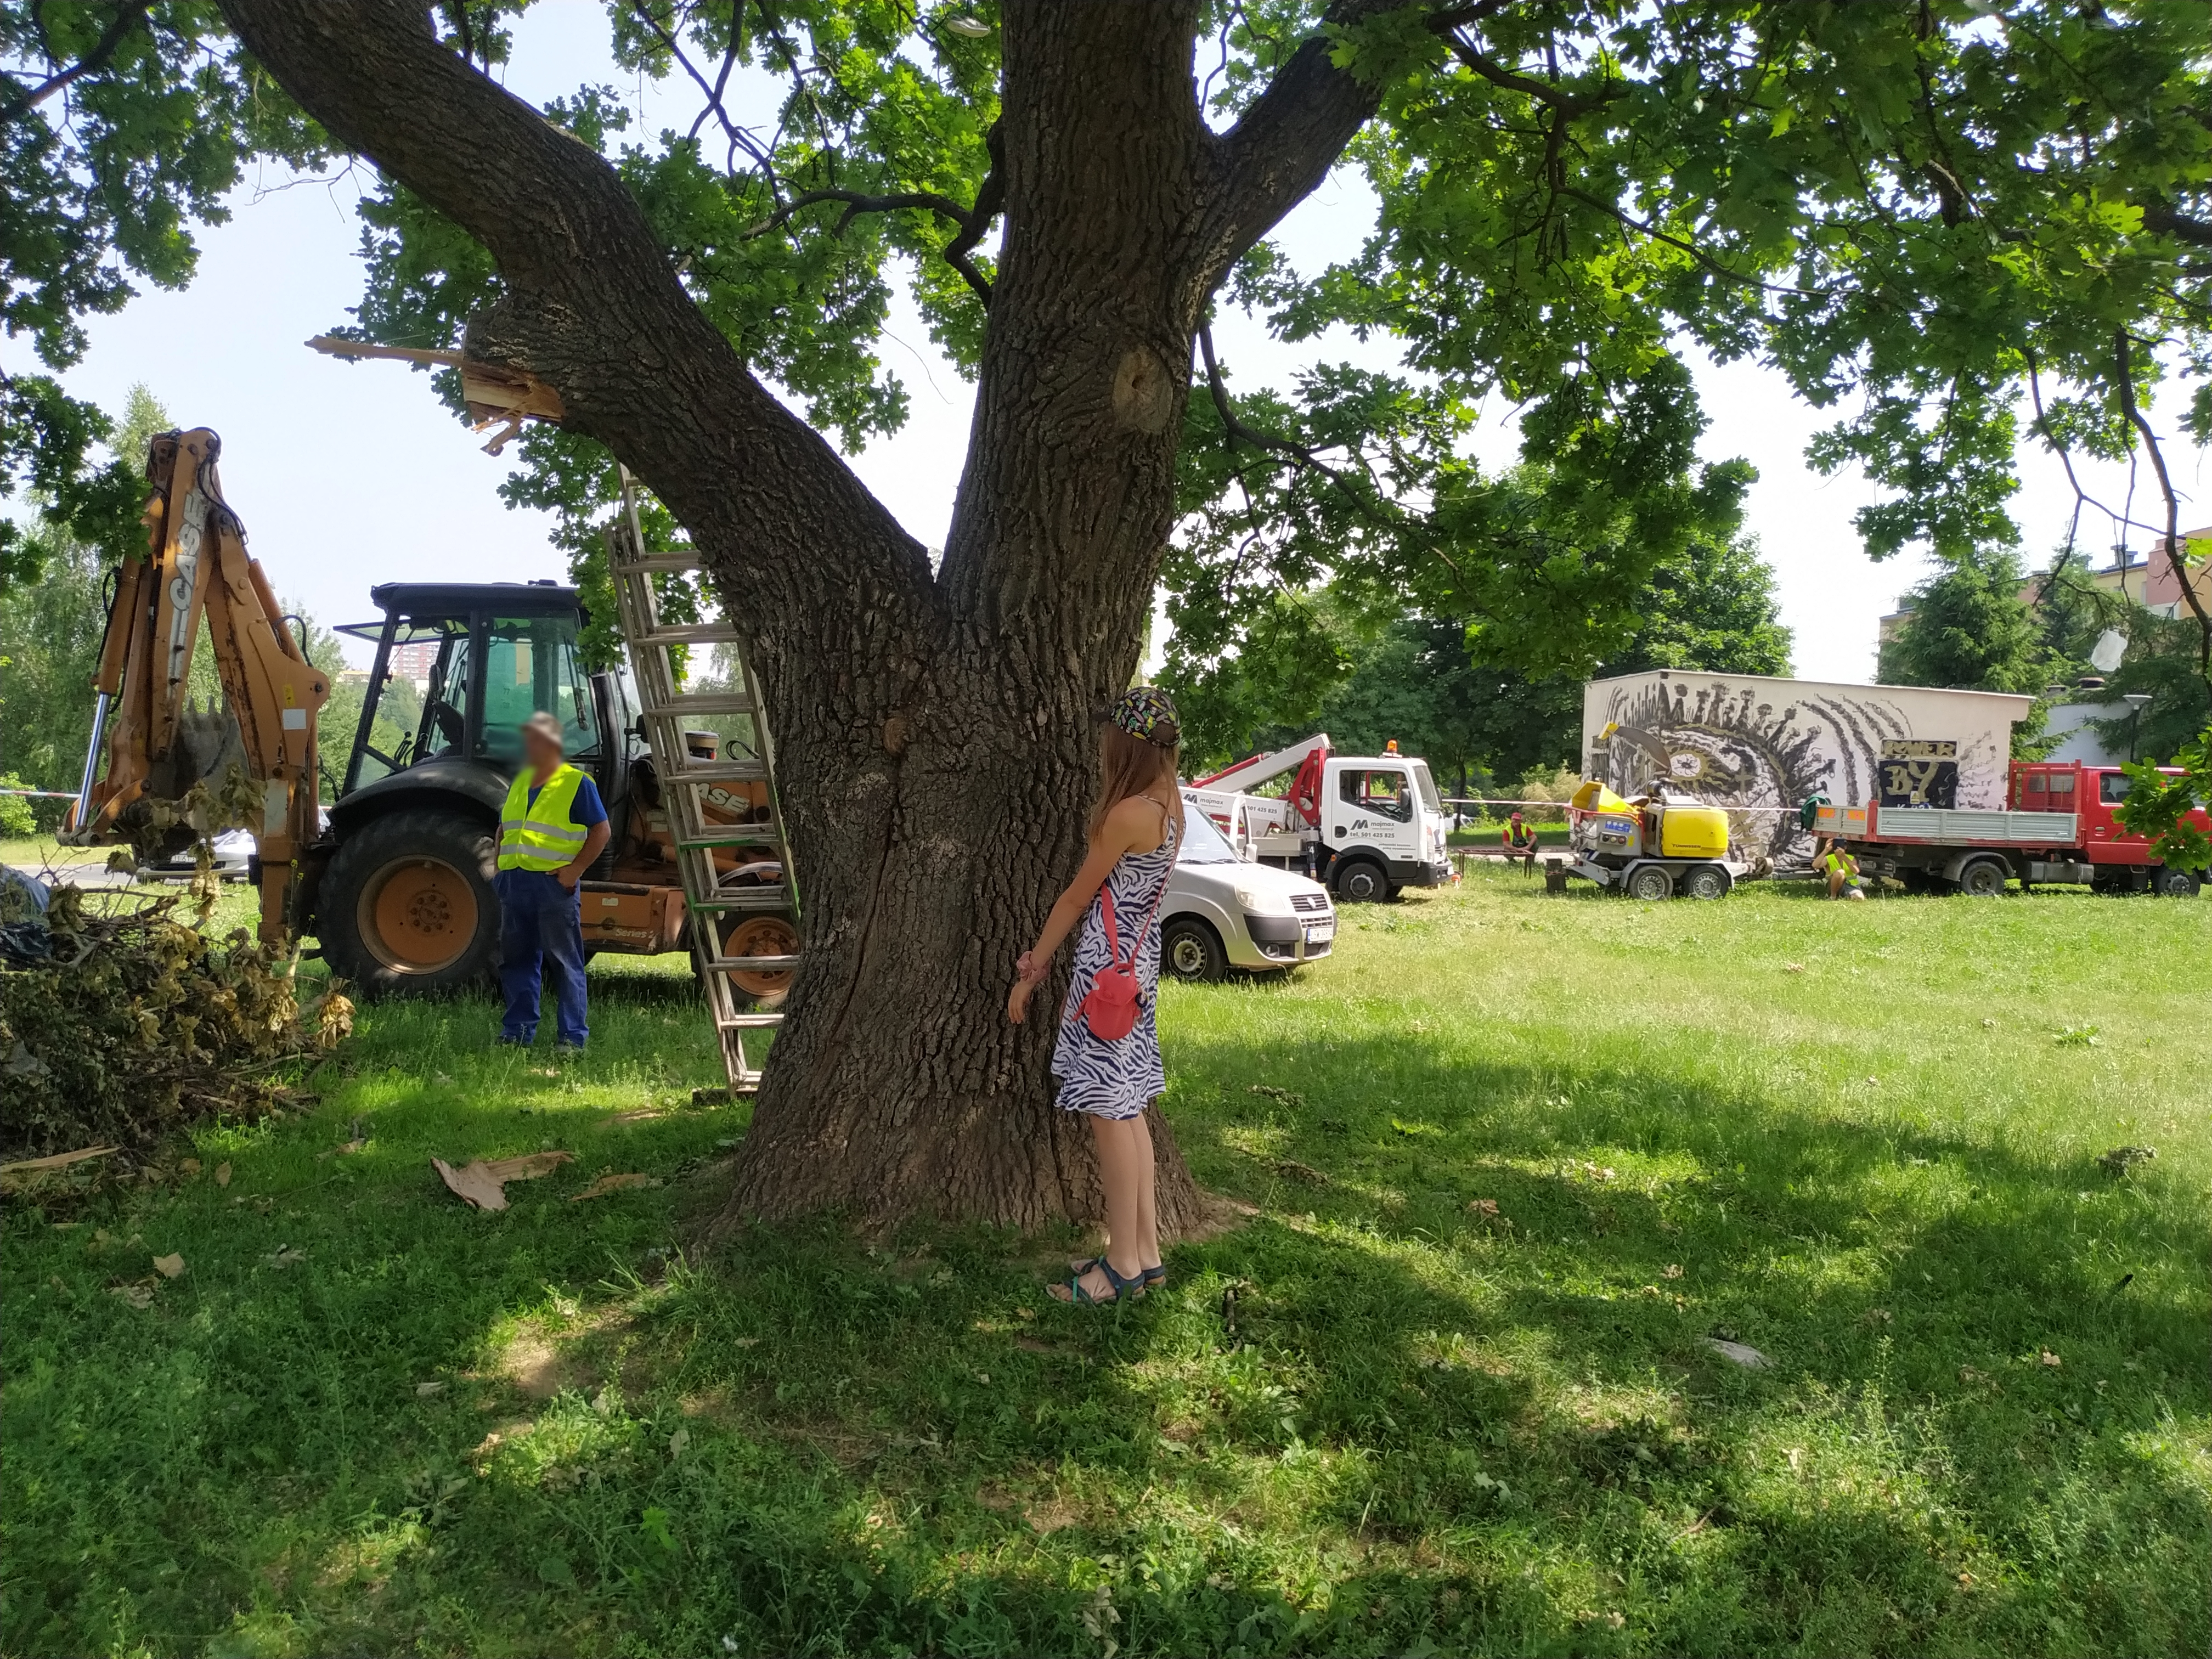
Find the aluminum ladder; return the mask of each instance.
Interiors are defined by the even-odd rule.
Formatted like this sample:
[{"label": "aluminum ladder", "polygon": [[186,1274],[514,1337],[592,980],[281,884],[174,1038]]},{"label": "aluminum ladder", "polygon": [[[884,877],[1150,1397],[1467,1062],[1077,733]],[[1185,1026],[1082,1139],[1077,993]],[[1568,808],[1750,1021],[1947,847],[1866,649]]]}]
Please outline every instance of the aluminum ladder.
[{"label": "aluminum ladder", "polygon": [[[796,969],[797,955],[725,957],[722,953],[722,918],[733,913],[774,914],[798,921],[796,887],[774,775],[773,757],[757,678],[726,617],[708,623],[664,623],[651,579],[660,573],[697,573],[702,568],[694,552],[650,553],[642,540],[635,480],[623,468],[622,520],[606,536],[619,624],[630,658],[646,735],[659,783],[684,896],[693,943],[732,1093],[757,1091],[763,1073],[746,1048],[750,1036],[758,1053],[782,1018],[780,1009],[756,1009],[731,976],[736,972]],[[752,739],[749,750],[707,760],[693,756],[684,728],[688,719],[730,714],[746,716]],[[686,693],[670,647],[719,647],[728,651],[742,689]],[[728,783],[765,783],[769,812],[764,821],[711,823],[704,809],[708,793]],[[782,878],[775,884],[725,884],[715,866],[717,849],[741,848],[780,862]]]}]

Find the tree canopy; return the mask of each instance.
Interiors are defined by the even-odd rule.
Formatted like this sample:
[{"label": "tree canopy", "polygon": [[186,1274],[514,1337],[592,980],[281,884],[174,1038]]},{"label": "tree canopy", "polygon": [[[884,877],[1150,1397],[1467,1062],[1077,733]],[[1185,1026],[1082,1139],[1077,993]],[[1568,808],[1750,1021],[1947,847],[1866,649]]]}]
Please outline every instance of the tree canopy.
[{"label": "tree canopy", "polygon": [[[1270,596],[1345,574],[1496,634],[1493,653],[1536,669],[1588,667],[1634,626],[1628,601],[1653,568],[1730,509],[1740,479],[1695,461],[1700,418],[1682,352],[1763,357],[1838,419],[1814,449],[1818,465],[1861,465],[1886,491],[1859,526],[1876,557],[1920,544],[1952,560],[2013,544],[2014,442],[2022,425],[2067,452],[2160,459],[2153,434],[2207,434],[2205,246],[2212,239],[2203,8],[2189,0],[2129,3],[1613,4],[1274,0],[1187,7],[1205,119],[1218,131],[1306,89],[1316,42],[1374,108],[1344,155],[1381,198],[1374,234],[1324,270],[1298,271],[1265,240],[1242,253],[1219,296],[1299,340],[1340,323],[1401,343],[1409,372],[1390,377],[1321,363],[1290,392],[1235,388],[1206,341],[1183,443],[1185,532],[1170,573],[1179,624],[1203,650],[1270,638]],[[1005,177],[995,159],[1003,45],[994,6],[915,8],[883,0],[637,0],[609,8],[621,67],[692,91],[689,128],[641,132],[610,88],[580,87],[544,113],[614,163],[696,303],[744,361],[848,447],[906,419],[907,392],[880,349],[893,283],[907,286],[937,343],[970,375],[981,362]],[[216,222],[249,154],[309,163],[331,148],[201,0],[56,6],[0,4],[7,94],[3,315],[52,371],[82,353],[83,317],[191,276],[193,223]],[[496,263],[477,242],[388,176],[363,209],[368,279],[357,331],[407,344],[448,344],[504,291]],[[93,460],[100,418],[40,374],[10,375],[0,468],[98,533],[131,494]],[[586,561],[612,495],[611,467],[593,440],[535,428],[509,495],[559,513],[571,551]],[[1464,435],[1484,398],[1515,410],[1543,487],[1510,489],[1467,458]],[[520,6],[470,0],[431,10],[444,44],[488,73],[506,58]]]}]

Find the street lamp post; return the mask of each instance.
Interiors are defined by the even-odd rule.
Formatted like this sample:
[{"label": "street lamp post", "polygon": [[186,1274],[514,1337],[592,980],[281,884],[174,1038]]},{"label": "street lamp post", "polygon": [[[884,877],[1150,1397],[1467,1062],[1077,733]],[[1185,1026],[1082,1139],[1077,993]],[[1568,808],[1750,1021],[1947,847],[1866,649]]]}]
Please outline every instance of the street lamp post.
[{"label": "street lamp post", "polygon": [[2136,761],[2141,714],[2143,708],[2152,699],[2151,694],[2144,693],[2124,693],[2121,700],[2130,706],[2131,712],[2130,735],[2129,762]]}]

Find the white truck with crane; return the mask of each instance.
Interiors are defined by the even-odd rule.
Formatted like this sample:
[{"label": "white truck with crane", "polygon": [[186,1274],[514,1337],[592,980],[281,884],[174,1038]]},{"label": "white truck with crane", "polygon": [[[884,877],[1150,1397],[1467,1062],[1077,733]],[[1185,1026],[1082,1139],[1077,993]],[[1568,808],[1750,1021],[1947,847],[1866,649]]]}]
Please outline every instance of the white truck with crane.
[{"label": "white truck with crane", "polygon": [[[1185,803],[1206,815],[1243,859],[1298,870],[1328,885],[1343,902],[1388,900],[1406,885],[1438,886],[1451,877],[1445,838],[1450,823],[1425,761],[1398,753],[1394,742],[1380,756],[1342,756],[1333,752],[1328,734],[1322,732],[1276,751],[1249,757],[1184,786]],[[1281,794],[1250,793],[1283,778],[1289,780]]]}]

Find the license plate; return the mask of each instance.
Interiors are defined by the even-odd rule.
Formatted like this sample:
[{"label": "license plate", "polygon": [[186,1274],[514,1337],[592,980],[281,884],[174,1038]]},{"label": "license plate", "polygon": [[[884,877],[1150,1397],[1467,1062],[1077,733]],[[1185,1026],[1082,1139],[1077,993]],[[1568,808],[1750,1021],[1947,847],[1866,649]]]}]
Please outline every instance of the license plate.
[{"label": "license plate", "polygon": [[1310,946],[1332,942],[1336,924],[1331,921],[1306,925],[1304,930],[1305,944]]}]

